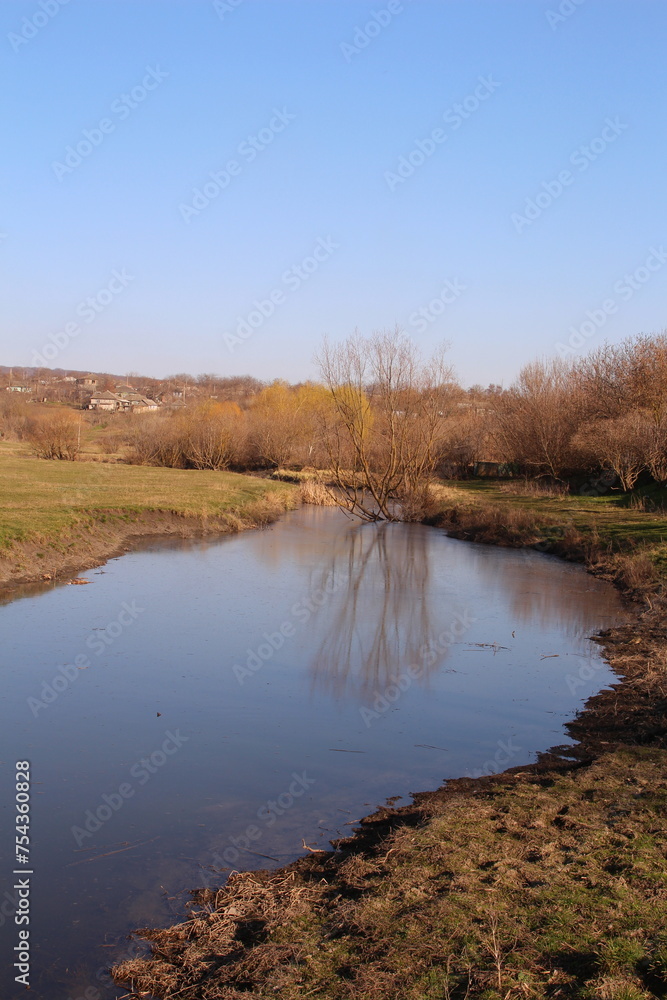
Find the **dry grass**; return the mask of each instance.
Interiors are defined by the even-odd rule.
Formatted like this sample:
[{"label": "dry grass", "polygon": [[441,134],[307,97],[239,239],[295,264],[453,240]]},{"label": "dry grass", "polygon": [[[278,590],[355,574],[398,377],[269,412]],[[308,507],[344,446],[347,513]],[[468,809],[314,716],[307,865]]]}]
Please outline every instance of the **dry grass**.
[{"label": "dry grass", "polygon": [[536,497],[562,498],[570,495],[570,489],[569,484],[544,481],[539,480],[531,480],[509,481],[500,483],[498,487],[502,493],[513,495],[518,495]]},{"label": "dry grass", "polygon": [[321,483],[313,480],[301,481],[298,491],[298,495],[301,502],[305,504],[334,507],[338,505],[337,501],[330,488],[327,487]]},{"label": "dry grass", "polygon": [[443,482],[435,481],[429,485],[430,496],[433,502],[441,506],[449,504],[461,503],[461,491],[455,487],[449,486]]},{"label": "dry grass", "polygon": [[624,1000],[661,996],[667,988],[667,935],[661,913],[667,901],[663,846],[667,829],[667,752],[634,750],[611,753],[584,770],[549,781],[525,771],[472,791],[470,781],[454,782],[447,800],[432,803],[429,817],[420,827],[400,826],[373,853],[343,855],[333,870],[313,855],[305,869],[269,876],[235,875],[221,892],[204,894],[194,919],[170,930],[147,932],[156,949],[153,960],[135,960],[116,969],[116,981],[130,984],[134,994],[186,1000],[236,1000],[250,996],[294,1000],[311,995],[336,1000],[438,1000],[471,996],[487,1000],[555,997]]},{"label": "dry grass", "polygon": [[529,510],[480,502],[472,504],[468,503],[449,508],[445,506],[440,515],[441,522],[452,529],[452,534],[478,542],[518,547],[537,544],[544,541],[544,529],[557,525],[556,519],[548,516],[542,518]]},{"label": "dry grass", "polygon": [[[227,976],[223,957],[238,952],[240,941],[265,938],[288,922],[298,922],[309,915],[313,907],[321,903],[325,886],[306,885],[293,873],[279,874],[235,872],[231,874],[226,886],[217,891],[205,890],[195,897],[196,912],[190,921],[175,928],[141,932],[167,961],[160,962],[160,969],[149,968],[142,959],[129,960],[113,972],[117,981],[127,982],[138,992],[160,990],[168,997],[183,987],[183,973],[198,985],[195,993],[187,988],[184,994],[203,998],[248,996],[233,986],[234,970]],[[248,959],[248,974],[255,978],[272,974],[278,983],[282,978],[280,964],[299,960],[299,950],[292,947],[279,947],[263,954],[258,952]]]},{"label": "dry grass", "polygon": [[623,588],[636,593],[648,593],[655,590],[659,586],[660,580],[658,569],[648,553],[640,552],[632,554],[619,554],[613,557],[612,561],[617,573],[617,579]]},{"label": "dry grass", "polygon": [[304,484],[310,482],[316,482],[321,480],[325,473],[314,470],[294,470],[278,468],[271,472],[269,479],[299,484]]}]

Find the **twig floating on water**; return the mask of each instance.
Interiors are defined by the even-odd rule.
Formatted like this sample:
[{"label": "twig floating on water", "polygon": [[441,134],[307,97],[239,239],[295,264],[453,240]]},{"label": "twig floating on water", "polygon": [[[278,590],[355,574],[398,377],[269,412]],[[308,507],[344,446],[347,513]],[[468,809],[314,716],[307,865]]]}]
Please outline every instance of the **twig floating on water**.
[{"label": "twig floating on water", "polygon": [[248,848],[242,848],[246,853],[250,853],[256,856],[268,859],[275,861],[276,863],[280,863],[280,859],[273,856],[267,855],[247,849]]},{"label": "twig floating on water", "polygon": [[416,744],[413,746],[417,747],[421,747],[433,749],[441,750],[445,752],[449,752],[447,748],[443,748],[431,745],[421,744]]},{"label": "twig floating on water", "polygon": [[354,753],[358,753],[362,754],[367,752],[366,751],[352,750],[347,749],[331,748],[327,748],[332,752],[339,752]]},{"label": "twig floating on water", "polygon": [[140,846],[144,846],[157,840],[160,836],[157,836],[146,841],[133,844],[115,851],[111,851],[92,857],[71,863],[66,867],[70,867],[93,861],[123,852]]},{"label": "twig floating on water", "polygon": [[[86,848],[75,849],[73,853],[80,853],[87,852],[100,849],[100,845],[93,845]],[[117,842],[106,846],[109,848],[118,847],[124,847],[131,843],[127,840],[125,841]]]}]

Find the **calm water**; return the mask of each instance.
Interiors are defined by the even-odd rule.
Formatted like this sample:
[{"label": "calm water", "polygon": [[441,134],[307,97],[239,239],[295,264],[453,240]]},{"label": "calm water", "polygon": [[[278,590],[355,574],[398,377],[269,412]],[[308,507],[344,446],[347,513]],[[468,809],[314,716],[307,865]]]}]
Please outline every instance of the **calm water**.
[{"label": "calm water", "polygon": [[[1,608],[4,687],[1,762],[3,803],[9,803],[16,759],[30,759],[33,773],[32,995],[42,1000],[118,997],[100,970],[127,953],[130,929],[182,918],[189,888],[224,880],[224,868],[276,866],[303,853],[302,842],[325,848],[331,838],[350,833],[352,823],[390,797],[436,787],[446,778],[528,763],[536,752],[565,741],[563,727],[589,695],[613,680],[588,636],[623,616],[615,590],[580,569],[539,554],[475,546],[418,525],[360,525],[332,509],[305,508],[267,529],[209,543],[160,544],[86,573],[90,586],[62,586],[15,600]],[[5,806],[3,847],[4,902],[11,900],[13,811]],[[3,975],[10,966],[17,928],[2,916]],[[10,974],[0,992],[2,998],[25,995]]]}]

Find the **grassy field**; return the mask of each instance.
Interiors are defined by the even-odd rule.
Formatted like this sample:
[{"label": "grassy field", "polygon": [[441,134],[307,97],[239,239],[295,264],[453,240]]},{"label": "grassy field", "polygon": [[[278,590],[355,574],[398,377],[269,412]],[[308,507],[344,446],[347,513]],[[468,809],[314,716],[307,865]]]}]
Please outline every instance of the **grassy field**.
[{"label": "grassy field", "polygon": [[17,586],[66,579],[126,551],[147,536],[173,536],[188,537],[221,534],[267,524],[298,503],[298,486],[233,473],[133,466],[118,462],[90,461],[51,461],[38,459],[12,443],[0,442],[0,590],[4,598],[11,595]]},{"label": "grassy field", "polygon": [[18,446],[2,442],[0,446],[0,547],[6,547],[18,542],[56,538],[82,522],[101,521],[107,512],[124,512],[128,515],[159,511],[206,519],[229,512],[242,514],[250,505],[273,495],[285,496],[291,489],[288,485],[231,473],[187,471],[92,462],[70,462],[44,461],[22,454]]}]

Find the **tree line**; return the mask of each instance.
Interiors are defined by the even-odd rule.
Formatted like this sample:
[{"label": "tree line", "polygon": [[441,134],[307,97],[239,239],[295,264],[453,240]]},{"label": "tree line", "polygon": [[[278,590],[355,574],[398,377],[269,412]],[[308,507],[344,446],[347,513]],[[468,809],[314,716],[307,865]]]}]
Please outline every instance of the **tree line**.
[{"label": "tree line", "polygon": [[[481,462],[494,463],[507,474],[577,489],[605,471],[618,488],[629,491],[642,479],[667,484],[667,335],[637,336],[616,345],[605,345],[578,359],[542,359],[526,365],[509,388],[475,386],[465,391],[458,383],[442,351],[425,359],[412,341],[396,329],[335,344],[324,343],[316,359],[320,380],[294,386],[282,381],[248,386],[249,391],[233,400],[195,399],[184,407],[143,414],[98,415],[65,408],[39,411],[14,398],[0,398],[0,426],[3,436],[24,437],[43,458],[74,459],[80,450],[81,428],[102,420],[101,440],[110,453],[121,451],[126,461],[186,469],[233,470],[300,469],[326,470],[326,480],[358,515],[369,519],[419,516],[432,477],[463,478],[473,475]],[[202,375],[199,385],[215,377]]]}]

